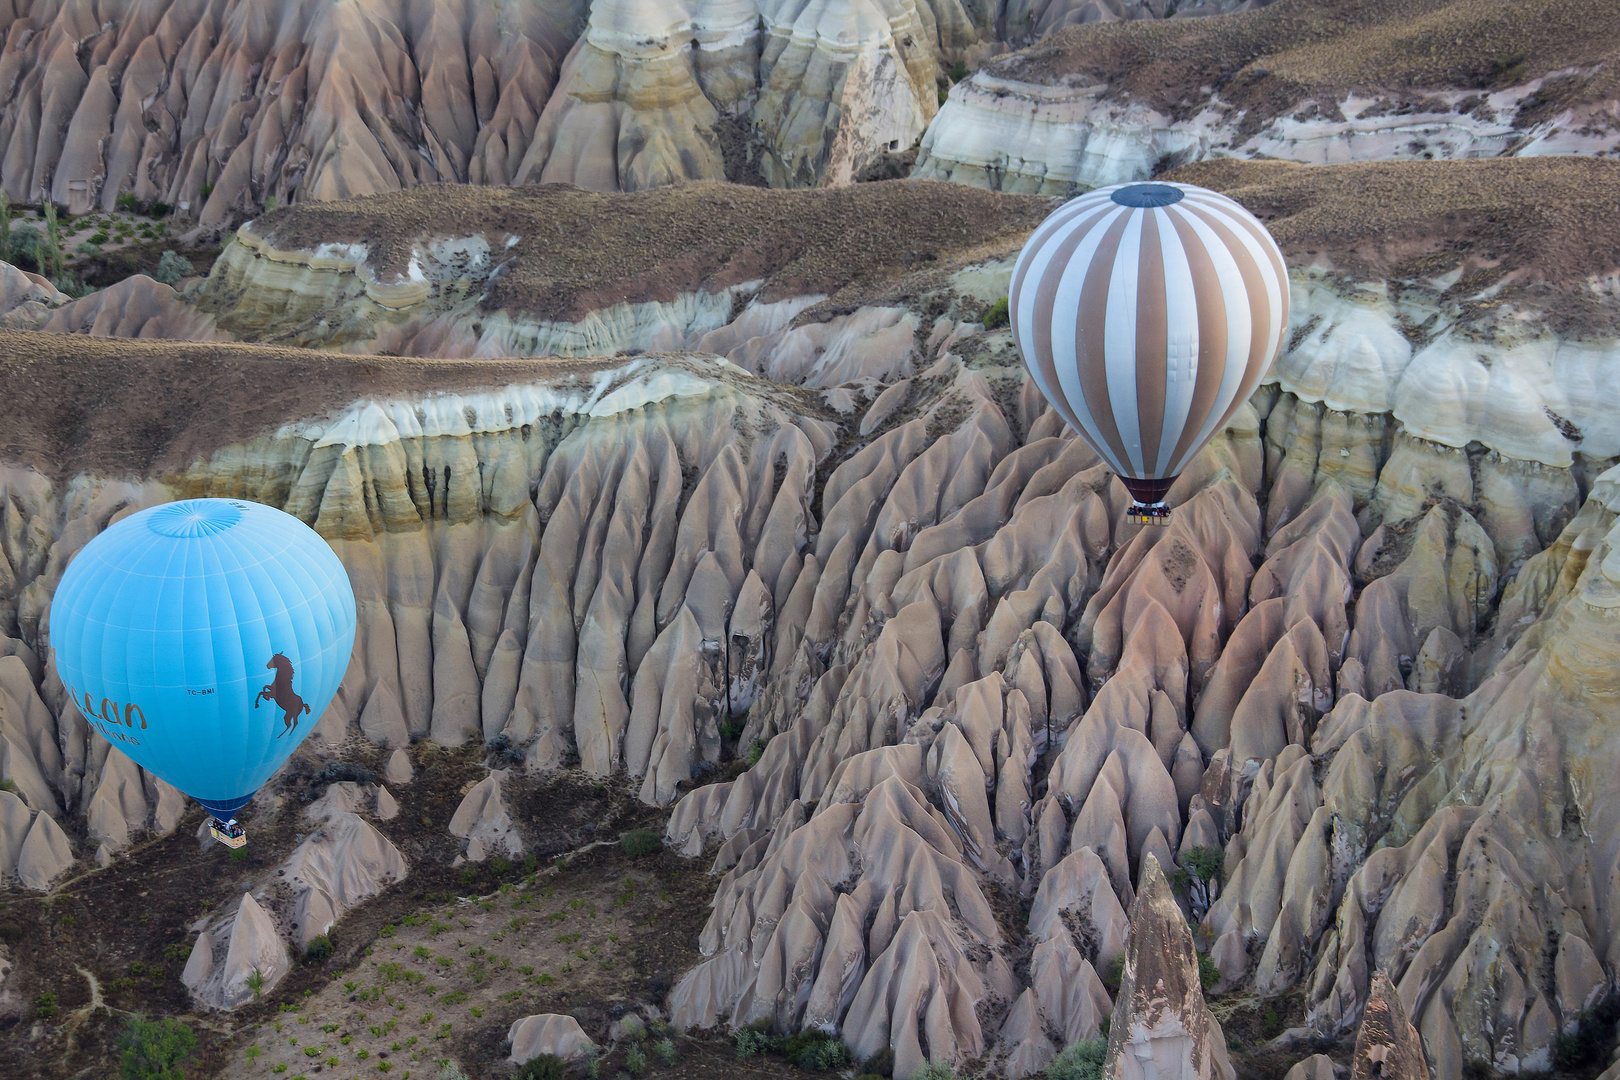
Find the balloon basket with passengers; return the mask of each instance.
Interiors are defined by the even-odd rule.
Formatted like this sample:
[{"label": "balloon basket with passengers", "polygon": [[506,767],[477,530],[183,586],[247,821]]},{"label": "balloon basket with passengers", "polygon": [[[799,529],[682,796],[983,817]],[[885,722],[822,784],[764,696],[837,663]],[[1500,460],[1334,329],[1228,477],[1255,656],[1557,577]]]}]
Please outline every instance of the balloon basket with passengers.
[{"label": "balloon basket with passengers", "polygon": [[1250,397],[1278,354],[1289,319],[1289,286],[1283,255],[1263,224],[1233,199],[1194,185],[1151,182],[1102,187],[1063,204],[1034,231],[1015,264],[1009,299],[1011,329],[1028,373],[1047,401],[1120,478],[1133,498],[1127,518],[1142,525],[1169,525],[1172,511],[1165,500],[1179,474]]},{"label": "balloon basket with passengers", "polygon": [[119,521],[84,546],[67,567],[51,607],[51,636],[60,678],[91,726],[142,767],[196,800],[212,815],[209,833],[227,847],[242,848],[248,837],[234,815],[291,756],[335,694],[351,659],[357,612],[348,574],[329,545],[302,521],[271,507],[234,499],[194,499],[153,507]]}]

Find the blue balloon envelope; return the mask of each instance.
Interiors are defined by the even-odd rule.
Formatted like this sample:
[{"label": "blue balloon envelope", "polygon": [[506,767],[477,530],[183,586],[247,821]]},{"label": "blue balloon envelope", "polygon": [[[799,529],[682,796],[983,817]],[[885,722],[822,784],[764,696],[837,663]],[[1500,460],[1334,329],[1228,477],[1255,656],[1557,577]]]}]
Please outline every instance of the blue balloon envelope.
[{"label": "blue balloon envelope", "polygon": [[49,624],[59,677],[90,725],[137,763],[192,797],[223,822],[278,770],[313,727],[336,692],[350,660],[356,628],[355,600],[345,568],[326,542],[299,520],[272,507],[234,499],[197,499],[161,505],[130,515],[89,542],[70,563],[50,605]]}]

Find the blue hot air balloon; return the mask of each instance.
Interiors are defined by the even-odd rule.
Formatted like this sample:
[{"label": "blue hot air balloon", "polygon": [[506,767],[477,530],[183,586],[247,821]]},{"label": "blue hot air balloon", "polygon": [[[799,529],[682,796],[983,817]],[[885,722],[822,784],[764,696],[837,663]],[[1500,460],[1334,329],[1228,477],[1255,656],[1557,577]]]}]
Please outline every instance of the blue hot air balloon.
[{"label": "blue hot air balloon", "polygon": [[346,571],[327,543],[298,519],[268,506],[231,499],[195,499],[148,508],[113,525],[87,544],[70,563],[52,600],[49,627],[60,679],[92,727],[140,765],[201,803],[219,821],[230,825],[220,839],[241,840],[232,816],[277,770],[314,726],[337,690],[349,662],[356,629],[356,603]]}]

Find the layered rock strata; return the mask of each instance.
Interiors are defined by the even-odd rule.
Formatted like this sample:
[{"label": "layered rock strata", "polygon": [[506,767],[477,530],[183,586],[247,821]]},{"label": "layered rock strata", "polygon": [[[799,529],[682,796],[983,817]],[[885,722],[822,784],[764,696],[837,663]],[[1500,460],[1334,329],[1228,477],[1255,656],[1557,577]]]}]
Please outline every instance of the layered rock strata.
[{"label": "layered rock strata", "polygon": [[[923,138],[914,175],[1014,191],[1061,194],[1147,177],[1179,164],[1210,157],[1273,158],[1308,163],[1612,153],[1620,144],[1620,129],[1613,123],[1620,98],[1612,72],[1620,26],[1613,14],[1570,0],[1538,5],[1431,0],[1414,3],[1374,3],[1310,0],[1208,19],[1149,20],[1059,29],[1036,44],[992,61],[955,86]],[[1016,5],[1008,5],[1008,33],[1013,31]],[[1498,42],[1513,42],[1511,53],[1494,52]]]}]

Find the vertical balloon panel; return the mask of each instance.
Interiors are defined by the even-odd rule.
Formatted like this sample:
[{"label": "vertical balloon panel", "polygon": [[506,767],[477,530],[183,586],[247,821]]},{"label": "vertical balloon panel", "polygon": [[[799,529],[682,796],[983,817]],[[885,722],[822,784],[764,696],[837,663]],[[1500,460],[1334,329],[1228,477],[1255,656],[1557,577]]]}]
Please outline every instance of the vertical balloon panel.
[{"label": "vertical balloon panel", "polygon": [[326,542],[295,518],[257,503],[212,499],[166,504],[130,516],[91,541],[70,564],[52,604],[50,627],[59,675],[92,725],[135,761],[220,814],[240,805],[280,767],[315,724],[340,683],[352,652],[356,609],[346,572]]}]

